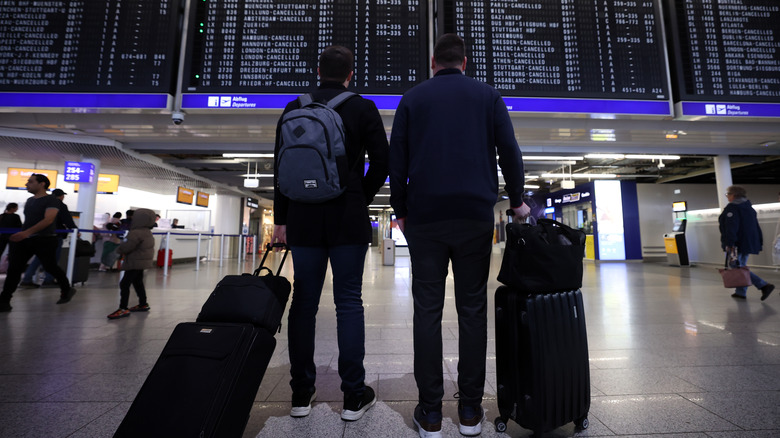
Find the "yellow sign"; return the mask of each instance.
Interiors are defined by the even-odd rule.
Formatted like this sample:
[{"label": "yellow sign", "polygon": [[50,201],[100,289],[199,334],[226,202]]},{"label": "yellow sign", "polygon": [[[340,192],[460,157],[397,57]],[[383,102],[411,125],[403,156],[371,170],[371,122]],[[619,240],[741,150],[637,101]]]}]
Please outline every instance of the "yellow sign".
[{"label": "yellow sign", "polygon": [[207,193],[198,191],[197,193],[196,204],[198,206],[204,207],[208,207],[209,199],[210,195]]},{"label": "yellow sign", "polygon": [[58,171],[54,170],[40,169],[14,168],[8,168],[8,174],[6,186],[7,189],[26,189],[26,184],[29,178],[33,173],[46,175],[50,182],[49,190],[54,190],[56,186]]},{"label": "yellow sign", "polygon": [[667,254],[678,254],[678,250],[676,241],[675,237],[664,237],[665,249]]},{"label": "yellow sign", "polygon": [[[118,193],[119,181],[119,175],[109,174],[99,174],[98,178],[97,189],[97,193],[108,194]],[[79,184],[75,184],[74,191],[77,192],[79,191]]]},{"label": "yellow sign", "polygon": [[193,201],[195,193],[192,189],[184,188],[186,187],[178,187],[176,202],[191,205]]}]

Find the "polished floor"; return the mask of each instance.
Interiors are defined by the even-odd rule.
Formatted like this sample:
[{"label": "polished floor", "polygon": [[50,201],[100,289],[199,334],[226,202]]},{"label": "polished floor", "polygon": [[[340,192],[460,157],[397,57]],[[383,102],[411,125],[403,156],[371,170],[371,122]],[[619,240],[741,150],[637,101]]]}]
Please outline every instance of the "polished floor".
[{"label": "polished floor", "polygon": [[[583,289],[589,338],[592,397],[589,428],[576,436],[687,437],[780,437],[780,295],[777,291],[764,302],[759,301],[760,293],[753,287],[746,301],[735,301],[723,287],[713,265],[679,269],[660,263],[586,263]],[[58,289],[18,290],[13,300],[13,312],[0,315],[0,437],[111,437],[176,324],[194,319],[213,286],[224,275],[251,269],[252,258],[244,265],[228,260],[221,269],[216,261],[205,262],[197,272],[192,264],[175,265],[167,277],[160,269],[147,272],[146,280],[151,311],[110,322],[104,316],[116,309],[118,300],[118,274],[93,272],[69,305],[55,305]],[[278,335],[279,345],[258,393],[244,437],[417,437],[411,418],[416,401],[416,389],[412,371],[412,311],[409,260],[400,256],[394,267],[383,265],[375,247],[368,256],[364,282],[367,382],[377,390],[379,402],[361,420],[347,424],[339,419],[342,400],[336,368],[335,313],[329,288],[323,294],[317,329],[318,398],[309,417],[296,420],[288,416],[290,395],[285,333]],[[444,436],[458,437],[456,407],[457,323],[450,282],[444,320],[445,375]],[[485,403],[487,414],[482,437],[498,436],[491,422],[497,416],[494,331],[490,331]],[[764,278],[780,286],[780,271],[768,269],[755,269]],[[548,434],[556,438],[576,435],[572,423]],[[526,437],[532,434],[511,422],[505,436]],[[500,249],[495,248],[492,279],[500,263]],[[493,278],[489,285],[491,292],[499,285]],[[289,262],[284,271],[291,276],[293,266]]]}]

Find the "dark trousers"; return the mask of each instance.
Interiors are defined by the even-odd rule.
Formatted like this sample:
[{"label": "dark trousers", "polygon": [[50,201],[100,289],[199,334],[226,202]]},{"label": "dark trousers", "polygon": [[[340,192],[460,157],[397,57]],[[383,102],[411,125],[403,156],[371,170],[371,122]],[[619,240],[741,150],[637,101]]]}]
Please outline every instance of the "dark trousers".
[{"label": "dark trousers", "polygon": [[[10,235],[8,234],[4,234],[0,235],[0,256],[3,256],[2,255],[5,250],[5,249],[9,242]],[[9,256],[9,261],[10,259],[10,254]]]},{"label": "dark trousers", "polygon": [[139,305],[147,304],[147,299],[145,287],[143,281],[144,270],[125,270],[120,281],[120,309],[127,309],[129,300],[130,286],[132,285],[139,299]]},{"label": "dark trousers", "polygon": [[362,280],[367,244],[326,247],[309,247],[291,246],[293,262],[295,267],[292,300],[288,316],[288,334],[291,380],[290,385],[294,392],[309,390],[315,384],[316,368],[314,361],[316,316],[329,261],[332,269],[334,302],[336,307],[337,335],[339,352],[338,361],[338,371],[342,381],[341,389],[345,394],[362,392],[365,388],[365,369],[363,364],[365,352],[364,310],[362,300]]},{"label": "dark trousers", "polygon": [[9,302],[18,285],[22,275],[27,266],[27,261],[34,255],[40,259],[42,265],[47,272],[51,273],[56,280],[63,294],[70,290],[70,283],[65,272],[59,266],[56,259],[56,252],[59,242],[57,236],[33,236],[18,242],[10,242],[9,257],[9,266],[2,293],[0,293],[0,301]]},{"label": "dark trousers", "polygon": [[493,224],[489,222],[468,220],[451,220],[428,224],[406,226],[405,235],[408,242],[412,266],[412,291],[414,302],[413,332],[414,342],[414,372],[419,394],[419,402],[426,411],[441,412],[444,392],[442,367],[443,363],[441,323],[445,298],[445,286],[450,260],[454,277],[455,303],[458,315],[459,337],[458,385],[460,402],[471,407],[481,405],[484,390],[487,342],[487,285],[492,247]]},{"label": "dark trousers", "polygon": [[[23,276],[22,281],[28,283],[33,282],[35,274],[38,269],[41,265],[40,259],[37,257],[35,257],[28,267]],[[61,254],[64,237],[59,237],[58,235],[57,239],[58,243],[55,255],[55,260],[59,262]],[[54,278],[52,274],[47,271],[43,281],[44,284],[48,284],[53,282]]]}]

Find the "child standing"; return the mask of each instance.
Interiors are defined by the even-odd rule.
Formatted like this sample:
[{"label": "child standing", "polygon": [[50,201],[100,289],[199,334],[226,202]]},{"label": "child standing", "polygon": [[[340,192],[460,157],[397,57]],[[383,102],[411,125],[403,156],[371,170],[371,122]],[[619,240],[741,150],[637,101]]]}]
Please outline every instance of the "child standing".
[{"label": "child standing", "polygon": [[[155,243],[151,230],[155,222],[155,213],[148,209],[139,209],[135,211],[128,235],[126,240],[119,245],[117,252],[125,257],[121,269],[125,271],[120,283],[120,308],[106,317],[114,319],[130,316],[130,312],[145,311],[149,310],[143,279],[144,270],[154,266],[154,251]],[[134,287],[139,299],[138,305],[128,309],[130,284]]]}]

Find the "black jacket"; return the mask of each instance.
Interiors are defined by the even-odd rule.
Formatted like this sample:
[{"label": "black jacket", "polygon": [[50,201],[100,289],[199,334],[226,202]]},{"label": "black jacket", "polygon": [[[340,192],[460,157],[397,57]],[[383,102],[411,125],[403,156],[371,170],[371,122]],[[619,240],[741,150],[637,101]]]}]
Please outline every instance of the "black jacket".
[{"label": "black jacket", "polygon": [[[351,171],[346,191],[335,199],[322,203],[310,204],[293,201],[280,193],[276,173],[274,177],[274,221],[276,225],[287,225],[287,244],[294,246],[326,246],[352,244],[365,244],[371,242],[371,226],[368,214],[368,206],[387,179],[389,150],[383,122],[374,102],[355,95],[336,109],[344,123],[346,140],[345,146]],[[325,82],[311,95],[315,101],[326,101],[347,90],[341,83]],[[296,99],[287,105],[282,115],[299,107]],[[279,123],[276,138],[275,155],[279,154]],[[366,152],[369,160],[369,167],[364,177],[364,165]]]},{"label": "black jacket", "polygon": [[724,251],[726,247],[737,247],[739,254],[759,254],[763,247],[763,235],[757,219],[757,214],[749,200],[742,198],[731,202],[725,207],[719,218],[719,227],[721,235],[721,245]]}]

